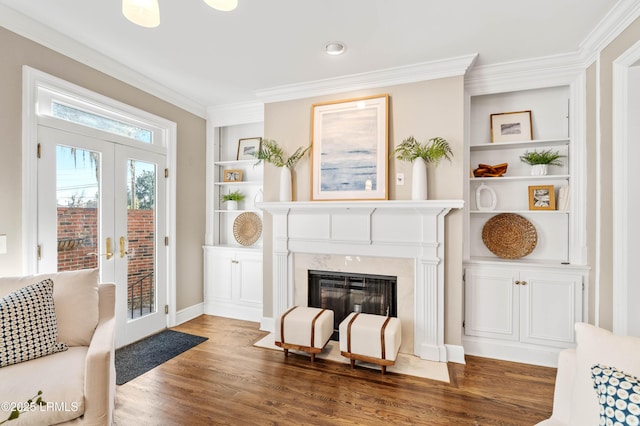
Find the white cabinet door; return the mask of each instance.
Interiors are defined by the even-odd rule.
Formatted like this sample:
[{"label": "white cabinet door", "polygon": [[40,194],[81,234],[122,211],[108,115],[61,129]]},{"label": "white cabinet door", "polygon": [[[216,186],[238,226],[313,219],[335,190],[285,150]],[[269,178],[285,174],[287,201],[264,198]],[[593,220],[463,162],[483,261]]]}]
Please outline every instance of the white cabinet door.
[{"label": "white cabinet door", "polygon": [[204,246],[205,256],[205,314],[258,322],[262,320],[262,255],[261,251],[228,248],[213,246]]},{"label": "white cabinet door", "polygon": [[519,304],[519,287],[513,283],[517,280],[517,272],[508,269],[487,267],[475,267],[466,269],[465,274],[465,334],[472,336],[489,337],[505,340],[518,340]]},{"label": "white cabinet door", "polygon": [[262,256],[258,254],[248,253],[237,253],[234,260],[236,261],[234,271],[237,278],[234,283],[236,296],[238,302],[246,306],[258,307],[262,307]]},{"label": "white cabinet door", "polygon": [[233,253],[221,250],[207,251],[207,255],[205,259],[205,276],[207,283],[205,287],[206,292],[205,297],[209,299],[215,299],[230,302],[233,298],[232,292],[233,286]]},{"label": "white cabinet door", "polygon": [[527,343],[540,344],[562,347],[566,347],[574,343],[574,322],[582,320],[582,276],[578,274],[541,271],[524,271],[520,272],[520,309],[521,313],[520,328],[520,340]]}]

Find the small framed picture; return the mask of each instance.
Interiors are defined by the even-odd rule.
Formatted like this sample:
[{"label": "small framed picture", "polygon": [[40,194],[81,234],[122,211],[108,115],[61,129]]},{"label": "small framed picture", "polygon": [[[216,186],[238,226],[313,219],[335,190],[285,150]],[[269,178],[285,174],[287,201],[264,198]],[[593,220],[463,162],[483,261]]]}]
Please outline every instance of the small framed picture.
[{"label": "small framed picture", "polygon": [[243,171],[238,169],[228,169],[223,171],[223,181],[226,182],[238,182],[242,181]]},{"label": "small framed picture", "polygon": [[541,186],[528,186],[529,196],[529,210],[555,210],[556,206],[554,185],[545,185]]},{"label": "small framed picture", "polygon": [[256,159],[256,155],[261,148],[262,137],[255,137],[253,138],[245,138],[239,139],[238,145],[237,156],[236,160],[251,160]]},{"label": "small framed picture", "polygon": [[492,142],[502,142],[529,141],[533,139],[532,130],[531,110],[512,112],[491,114],[490,118],[491,122],[491,138]]}]

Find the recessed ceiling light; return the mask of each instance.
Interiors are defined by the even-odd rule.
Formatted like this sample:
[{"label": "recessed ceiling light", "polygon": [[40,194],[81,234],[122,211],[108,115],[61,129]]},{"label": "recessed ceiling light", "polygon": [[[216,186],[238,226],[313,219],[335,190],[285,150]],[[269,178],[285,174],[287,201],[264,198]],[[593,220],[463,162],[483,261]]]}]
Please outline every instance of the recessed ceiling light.
[{"label": "recessed ceiling light", "polygon": [[325,52],[330,55],[338,55],[343,54],[346,48],[344,44],[344,43],[337,41],[332,41],[334,42],[329,42],[325,44]]}]

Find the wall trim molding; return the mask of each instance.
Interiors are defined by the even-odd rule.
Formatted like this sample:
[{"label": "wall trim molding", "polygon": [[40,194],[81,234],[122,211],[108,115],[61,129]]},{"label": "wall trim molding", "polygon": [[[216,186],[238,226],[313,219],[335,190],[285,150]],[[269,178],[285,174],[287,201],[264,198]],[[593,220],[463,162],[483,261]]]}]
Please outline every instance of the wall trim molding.
[{"label": "wall trim molding", "polygon": [[257,102],[250,102],[227,104],[209,107],[207,109],[207,120],[213,127],[217,127],[260,122],[264,122],[264,103],[256,101]]},{"label": "wall trim molding", "polygon": [[529,59],[504,63],[479,66],[470,70],[465,80],[465,88],[471,96],[544,87],[550,87],[570,84],[580,73],[584,72],[584,61],[578,53],[565,54]]},{"label": "wall trim molding", "polygon": [[204,314],[204,302],[199,303],[176,312],[175,317],[175,323],[169,325],[169,327],[179,325],[196,318]]},{"label": "wall trim molding", "polygon": [[81,63],[159,98],[191,113],[201,118],[206,118],[206,110],[204,106],[184,96],[164,85],[159,83],[123,64],[91,48],[4,5],[0,5],[0,25],[8,30]]},{"label": "wall trim molding", "polygon": [[627,148],[630,142],[629,131],[629,70],[640,58],[640,40],[627,50],[613,62],[613,88],[612,111],[613,122],[612,131],[613,159],[613,187],[617,189],[613,194],[613,305],[619,307],[613,311],[613,332],[624,335],[628,334],[628,310],[621,307],[628,307],[629,261],[627,249],[629,242],[628,228],[629,210],[627,196],[630,192],[629,185],[628,152]]},{"label": "wall trim molding", "polygon": [[640,3],[636,0],[620,0],[588,35],[582,42],[579,47],[584,63],[585,68],[595,61],[600,52],[615,39],[632,23],[640,16]]},{"label": "wall trim molding", "polygon": [[478,53],[456,57],[443,60],[433,61],[348,75],[337,77],[312,81],[269,88],[256,91],[256,96],[266,103],[286,101],[351,91],[369,89],[417,82],[422,81],[465,75],[477,58]]}]

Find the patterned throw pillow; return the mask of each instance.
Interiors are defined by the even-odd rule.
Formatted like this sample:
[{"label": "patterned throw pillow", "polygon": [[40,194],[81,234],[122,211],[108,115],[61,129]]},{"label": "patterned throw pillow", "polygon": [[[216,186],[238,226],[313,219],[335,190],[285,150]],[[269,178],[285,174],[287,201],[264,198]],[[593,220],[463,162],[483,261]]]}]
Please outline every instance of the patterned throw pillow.
[{"label": "patterned throw pillow", "polygon": [[0,367],[6,366],[33,359],[68,349],[67,344],[57,342],[57,323],[53,298],[53,281],[48,279],[15,291],[0,299]]},{"label": "patterned throw pillow", "polygon": [[600,420],[599,425],[605,426],[636,426],[640,425],[640,382],[638,378],[627,374],[612,367],[597,364],[592,367],[591,371],[595,389],[599,397],[600,411]]}]

